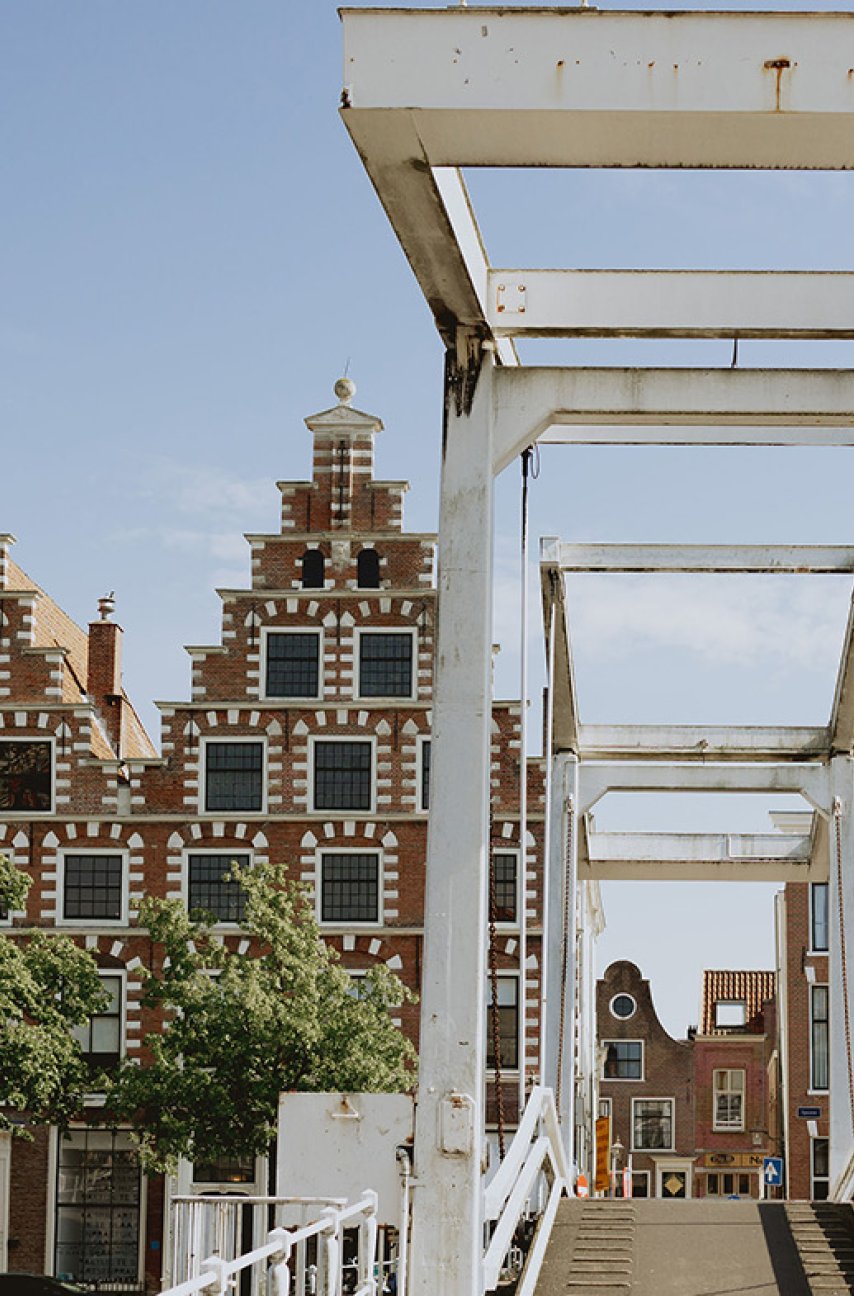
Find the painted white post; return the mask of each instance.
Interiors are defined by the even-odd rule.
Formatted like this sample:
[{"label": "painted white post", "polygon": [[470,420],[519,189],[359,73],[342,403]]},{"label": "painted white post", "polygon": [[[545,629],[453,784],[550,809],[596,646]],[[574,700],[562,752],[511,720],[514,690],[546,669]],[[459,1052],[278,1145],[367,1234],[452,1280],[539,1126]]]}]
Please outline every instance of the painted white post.
[{"label": "painted white post", "polygon": [[562,753],[554,758],[551,784],[550,833],[547,845],[546,876],[548,927],[545,933],[544,965],[546,976],[545,1056],[546,1070],[543,1083],[554,1089],[563,1142],[570,1165],[574,1165],[574,1082],[575,1070],[576,918],[578,843],[578,757],[571,753]]},{"label": "painted white post", "polygon": [[[834,756],[831,761],[831,815],[829,825],[829,1030],[830,1052],[830,1178],[831,1194],[838,1178],[846,1168],[854,1151],[854,1082],[851,1072],[854,1060],[849,1053],[854,1025],[854,760],[847,756]],[[841,870],[841,896],[839,883]]]},{"label": "painted white post", "polygon": [[411,1262],[412,1296],[475,1296],[482,1291],[483,1215],[482,1157],[484,1153],[486,916],[490,765],[493,527],[492,410],[493,357],[485,353],[469,414],[457,413],[449,396],[442,479],[438,588],[438,636],[433,696],[430,824],[428,838],[418,1106],[416,1124]]}]

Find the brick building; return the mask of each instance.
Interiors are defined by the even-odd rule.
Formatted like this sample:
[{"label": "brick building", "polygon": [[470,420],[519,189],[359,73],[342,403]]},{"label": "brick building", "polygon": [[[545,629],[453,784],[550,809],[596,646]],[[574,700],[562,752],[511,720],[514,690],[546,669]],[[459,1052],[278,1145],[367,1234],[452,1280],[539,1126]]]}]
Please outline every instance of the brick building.
[{"label": "brick building", "polygon": [[828,883],[810,883],[789,883],[777,897],[776,922],[778,974],[780,989],[779,1043],[782,1078],[781,1114],[786,1156],[785,1162],[786,1192],[791,1199],[826,1199],[829,1188],[828,1136],[829,1098],[828,944],[829,940]]},{"label": "brick building", "polygon": [[[112,600],[102,600],[99,617],[84,632],[11,559],[12,536],[0,539],[0,849],[33,878],[27,913],[5,916],[6,938],[27,926],[61,929],[93,952],[111,996],[110,1006],[80,1037],[85,1050],[105,1062],[126,1053],[143,1057],[143,1037],[160,1023],[141,1006],[140,966],[157,955],[135,919],[143,894],[173,897],[218,914],[225,942],[241,941],[239,895],[222,873],[231,861],[285,860],[314,893],[318,922],[354,977],[381,960],[417,990],[423,939],[424,870],[429,799],[435,536],[403,532],[404,483],[374,480],[374,443],[381,421],[352,407],[353,384],[336,384],[337,405],[305,420],[313,438],[313,479],[280,483],[281,519],[277,533],[250,535],[251,581],[246,588],[222,590],[222,632],[217,645],[191,647],[191,699],[161,704],[160,753],[143,729],[121,686],[121,628],[111,620]],[[160,1290],[170,1192],[214,1189],[239,1177],[246,1190],[267,1190],[267,1166],[181,1168],[177,1181],[142,1180],[128,1131],[97,1130],[84,1112],[67,1139],[39,1129],[32,1144],[0,1138],[0,1267],[68,1274],[107,1290]],[[498,977],[504,1105],[508,1125],[516,1119],[520,1095],[537,1072],[544,769],[541,759],[528,759],[528,836],[519,841],[520,705],[496,701],[493,714],[492,809]],[[590,928],[581,907],[597,900],[595,883],[578,888],[578,925]],[[417,1043],[418,1007],[402,1009],[401,1026]],[[579,1092],[590,1091],[590,1077],[578,1077]]]},{"label": "brick building", "polygon": [[778,1117],[779,1072],[776,1031],[776,975],[770,971],[711,971],[704,971],[700,1028],[694,1041],[696,1194],[701,1197],[763,1197],[762,1172],[765,1157],[781,1155],[782,1143]]},{"label": "brick building", "polygon": [[654,1006],[649,984],[635,964],[622,960],[611,964],[597,984],[597,1008],[601,1065],[599,1088],[600,1115],[611,1117],[612,1142],[619,1142],[624,1149],[622,1165],[631,1157],[633,1196],[691,1197],[694,1148],[693,1056],[692,1043],[673,1039],[661,1025]]}]

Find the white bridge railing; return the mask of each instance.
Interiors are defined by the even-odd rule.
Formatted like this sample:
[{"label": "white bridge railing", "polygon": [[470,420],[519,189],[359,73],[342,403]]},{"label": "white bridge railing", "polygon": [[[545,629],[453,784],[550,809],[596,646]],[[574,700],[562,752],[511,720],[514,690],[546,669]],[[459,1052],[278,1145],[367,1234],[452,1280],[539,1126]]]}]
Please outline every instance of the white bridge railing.
[{"label": "white bridge railing", "polygon": [[[349,1288],[353,1296],[377,1296],[377,1194],[367,1189],[359,1200],[349,1204],[333,1199],[267,1199],[262,1204],[293,1211],[314,1208],[315,1218],[294,1227],[273,1227],[264,1243],[241,1255],[228,1255],[229,1250],[240,1248],[240,1233],[228,1211],[250,1204],[247,1199],[192,1199],[192,1203],[204,1207],[222,1222],[221,1238],[215,1239],[226,1253],[211,1253],[198,1262],[198,1273],[170,1288],[165,1296],[233,1296],[242,1292],[244,1274],[250,1284],[249,1291],[279,1296],[338,1296],[344,1288],[344,1230],[358,1228],[359,1234],[354,1281]],[[196,1228],[191,1210],[183,1227]],[[177,1242],[185,1247],[190,1239],[176,1238]]]},{"label": "white bridge railing", "polygon": [[570,1172],[563,1146],[552,1090],[537,1085],[531,1092],[521,1121],[505,1158],[485,1191],[485,1221],[494,1227],[483,1261],[483,1287],[486,1292],[494,1290],[508,1271],[508,1256],[512,1259],[519,1225],[530,1216],[538,1217],[534,1235],[515,1288],[516,1296],[531,1296],[535,1287],[560,1199],[570,1183]]}]

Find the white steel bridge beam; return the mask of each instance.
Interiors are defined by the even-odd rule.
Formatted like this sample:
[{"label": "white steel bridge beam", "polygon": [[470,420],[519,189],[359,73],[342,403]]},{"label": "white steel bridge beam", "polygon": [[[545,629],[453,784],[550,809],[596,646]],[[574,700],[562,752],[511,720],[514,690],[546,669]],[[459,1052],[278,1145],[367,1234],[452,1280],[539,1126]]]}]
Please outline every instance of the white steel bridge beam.
[{"label": "white steel bridge beam", "polygon": [[854,1025],[854,760],[849,756],[838,755],[831,761],[831,785],[833,809],[828,832],[829,856],[829,915],[830,919],[829,968],[830,1192],[832,1197],[854,1156],[854,1056],[852,1052]]},{"label": "white steel bridge beam", "polygon": [[438,586],[440,607],[433,701],[431,800],[426,877],[425,942],[421,996],[421,1029],[415,1149],[415,1188],[412,1256],[412,1296],[469,1296],[482,1290],[483,1210],[482,1172],[484,1112],[487,885],[489,822],[491,693],[493,481],[491,466],[491,413],[492,353],[481,354],[477,338],[459,337],[446,396],[446,432],[442,476]]}]

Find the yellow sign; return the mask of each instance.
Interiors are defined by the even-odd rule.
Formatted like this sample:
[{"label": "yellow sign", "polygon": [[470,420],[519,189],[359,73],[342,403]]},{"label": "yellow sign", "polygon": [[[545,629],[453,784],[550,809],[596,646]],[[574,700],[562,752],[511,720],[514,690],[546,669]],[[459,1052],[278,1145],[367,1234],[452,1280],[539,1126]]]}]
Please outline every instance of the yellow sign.
[{"label": "yellow sign", "polygon": [[595,1191],[608,1191],[610,1184],[611,1117],[607,1116],[597,1118],[595,1125],[595,1168],[594,1187]]}]

